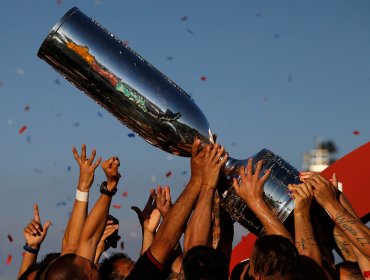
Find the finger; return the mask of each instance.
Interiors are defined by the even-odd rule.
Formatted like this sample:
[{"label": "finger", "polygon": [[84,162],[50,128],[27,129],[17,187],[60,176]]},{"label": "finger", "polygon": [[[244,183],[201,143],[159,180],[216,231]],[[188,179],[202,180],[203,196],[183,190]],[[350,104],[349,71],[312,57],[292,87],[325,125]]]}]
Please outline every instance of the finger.
[{"label": "finger", "polygon": [[45,222],[43,226],[43,230],[44,234],[47,234],[47,232],[49,228],[52,224],[51,221],[46,221],[48,222]]},{"label": "finger", "polygon": [[93,162],[96,155],[96,150],[97,149],[93,148],[90,156],[88,160],[89,164],[93,164],[91,163]]},{"label": "finger", "polygon": [[92,164],[93,169],[96,169],[100,164],[102,159],[100,156],[94,164]]},{"label": "finger", "polygon": [[252,170],[253,166],[253,160],[251,157],[249,160],[248,158],[247,169],[247,177],[251,178],[253,174]]},{"label": "finger", "polygon": [[228,154],[229,153],[225,152],[221,160],[220,161],[220,165],[223,166],[227,160],[228,158]]},{"label": "finger", "polygon": [[192,157],[194,157],[198,154],[199,150],[199,145],[200,147],[201,142],[199,138],[196,138],[192,146]]},{"label": "finger", "polygon": [[260,175],[263,163],[263,160],[259,160],[257,163],[257,165],[254,175],[258,178],[259,178],[259,174]]},{"label": "finger", "polygon": [[314,175],[315,174],[317,173],[314,172],[301,172],[300,171],[299,176],[301,179],[306,179]]},{"label": "finger", "polygon": [[81,158],[84,162],[86,159],[86,145],[84,144],[82,144],[81,157]]},{"label": "finger", "polygon": [[34,220],[38,222],[39,224],[40,222],[40,218],[39,213],[38,204],[34,204]]},{"label": "finger", "polygon": [[30,235],[34,234],[33,233],[33,232],[28,226],[24,228],[24,233],[26,233]]},{"label": "finger", "polygon": [[73,154],[75,159],[79,164],[80,162],[80,158],[76,148],[73,146],[72,149]]},{"label": "finger", "polygon": [[217,134],[215,134],[217,133],[213,134],[213,143],[216,143],[217,141]]},{"label": "finger", "polygon": [[307,183],[306,186],[308,191],[310,195],[310,197],[313,197],[314,195],[313,190],[313,186],[309,183]]},{"label": "finger", "polygon": [[302,184],[300,185],[292,191],[294,191],[294,192],[298,193],[301,198],[306,198],[307,196],[304,190],[303,191],[304,185],[305,184]]},{"label": "finger", "polygon": [[224,153],[224,148],[225,147],[221,146],[217,149],[217,152],[214,157],[213,159],[213,163],[215,164],[219,164],[223,159],[223,156],[225,156]]},{"label": "finger", "polygon": [[[220,145],[218,144],[214,144],[211,149],[209,155],[209,156],[211,160],[212,162],[218,152],[220,148]],[[220,158],[215,159],[217,160]]]},{"label": "finger", "polygon": [[264,184],[266,182],[270,175],[272,171],[272,168],[269,168],[265,173],[260,179],[260,181]]},{"label": "finger", "polygon": [[338,182],[337,178],[336,173],[333,173],[332,175],[332,179],[331,183],[336,187],[337,190],[338,188]]},{"label": "finger", "polygon": [[28,227],[31,231],[33,236],[34,235],[37,234],[38,230],[33,223],[30,223],[28,226]]},{"label": "finger", "polygon": [[139,218],[139,220],[142,212],[138,207],[134,206],[132,206],[131,209],[134,210]]}]

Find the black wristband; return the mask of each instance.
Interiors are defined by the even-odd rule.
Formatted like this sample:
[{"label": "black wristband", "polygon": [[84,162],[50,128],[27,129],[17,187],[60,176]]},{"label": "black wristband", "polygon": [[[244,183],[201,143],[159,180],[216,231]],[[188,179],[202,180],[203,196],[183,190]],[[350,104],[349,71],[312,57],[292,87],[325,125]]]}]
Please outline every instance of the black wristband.
[{"label": "black wristband", "polygon": [[39,250],[41,249],[37,248],[39,249],[35,249],[31,247],[26,243],[23,247],[23,249],[27,252],[31,253],[32,254],[38,254]]}]

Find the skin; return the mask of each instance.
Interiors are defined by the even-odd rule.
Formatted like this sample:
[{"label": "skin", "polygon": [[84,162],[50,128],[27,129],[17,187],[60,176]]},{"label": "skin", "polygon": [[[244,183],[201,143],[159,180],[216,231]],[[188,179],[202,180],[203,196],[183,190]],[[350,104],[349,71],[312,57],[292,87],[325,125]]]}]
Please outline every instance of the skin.
[{"label": "skin", "polygon": [[[39,211],[38,204],[34,204],[33,211],[34,216],[30,223],[24,228],[23,234],[27,245],[34,249],[39,249],[46,236],[51,223],[50,221],[45,222],[42,226]],[[25,252],[20,268],[18,275],[18,279],[28,268],[28,267],[35,263],[36,263],[37,257],[38,254],[34,254],[27,252]]]},{"label": "skin", "polygon": [[264,227],[267,234],[274,234],[281,235],[286,237],[294,243],[291,236],[285,227],[276,217],[272,212],[266,203],[263,197],[263,186],[266,181],[271,173],[271,168],[265,174],[261,176],[262,164],[264,163],[261,161],[258,162],[255,172],[252,171],[253,161],[252,159],[249,159],[247,164],[246,173],[245,171],[245,167],[241,165],[239,173],[241,181],[239,186],[238,180],[235,177],[233,180],[233,186],[237,194],[245,201],[248,206],[254,213],[260,221]]},{"label": "skin", "polygon": [[[80,236],[87,216],[88,201],[80,201],[75,199],[74,205],[68,222],[66,228],[63,239],[62,244],[62,250],[61,255],[69,253],[75,253],[78,248],[80,240]],[[89,192],[91,186],[94,180],[94,174],[96,169],[99,165],[101,161],[101,158],[99,158],[94,162],[97,150],[93,149],[89,158],[86,157],[86,146],[87,145],[83,144],[81,150],[81,157],[78,153],[75,147],[72,148],[73,154],[75,159],[79,166],[80,172],[78,184],[77,189],[82,192]]]}]

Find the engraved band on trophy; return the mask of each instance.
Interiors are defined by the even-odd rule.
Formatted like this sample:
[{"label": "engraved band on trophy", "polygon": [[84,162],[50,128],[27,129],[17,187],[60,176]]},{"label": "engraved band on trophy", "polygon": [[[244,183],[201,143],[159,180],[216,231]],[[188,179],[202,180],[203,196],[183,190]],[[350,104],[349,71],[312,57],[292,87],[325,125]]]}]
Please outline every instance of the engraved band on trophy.
[{"label": "engraved band on trophy", "polygon": [[[94,20],[87,16],[75,7],[68,11],[51,30],[38,51],[38,55],[78,88],[115,116],[118,120],[141,136],[149,143],[170,153],[182,156],[191,156],[191,146],[196,136],[206,143],[213,143],[213,135],[207,119],[191,97],[170,79]],[[299,183],[299,174],[297,170],[281,158],[270,151],[264,149],[252,157],[256,160],[264,159],[263,173],[272,166],[272,172],[264,187],[265,200],[280,221],[284,222],[294,208],[294,203],[287,191],[287,184],[292,183]],[[221,204],[230,214],[232,218],[253,233],[259,234],[263,228],[259,221],[240,197],[234,191],[232,185],[232,178],[238,176],[238,166],[246,164],[247,160],[237,160],[230,157],[222,168],[229,181],[228,190],[223,193]]]}]

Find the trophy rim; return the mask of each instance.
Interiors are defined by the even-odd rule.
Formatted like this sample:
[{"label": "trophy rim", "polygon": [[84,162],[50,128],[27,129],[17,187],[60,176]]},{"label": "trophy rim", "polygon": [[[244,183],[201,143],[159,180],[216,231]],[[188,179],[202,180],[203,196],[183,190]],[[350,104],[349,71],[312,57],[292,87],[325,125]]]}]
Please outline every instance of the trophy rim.
[{"label": "trophy rim", "polygon": [[67,11],[57,22],[51,29],[48,34],[44,40],[37,53],[37,56],[41,58],[42,58],[42,50],[44,46],[49,39],[53,37],[53,36],[66,21],[76,12],[80,10],[77,6],[75,6]]}]

